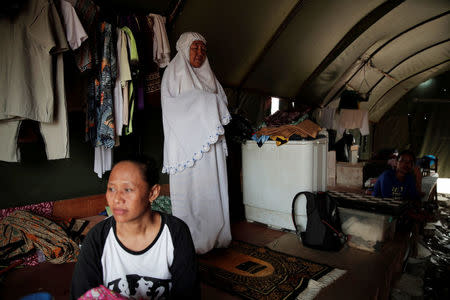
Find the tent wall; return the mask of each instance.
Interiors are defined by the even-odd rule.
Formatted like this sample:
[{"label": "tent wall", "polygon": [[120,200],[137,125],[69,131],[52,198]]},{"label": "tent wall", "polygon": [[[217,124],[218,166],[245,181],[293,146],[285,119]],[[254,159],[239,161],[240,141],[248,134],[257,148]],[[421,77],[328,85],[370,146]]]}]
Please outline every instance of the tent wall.
[{"label": "tent wall", "polygon": [[420,152],[419,151],[420,156],[431,154],[438,157],[438,172],[440,178],[450,178],[450,120],[449,116],[450,110],[450,103],[443,105],[432,105],[430,110],[429,119]]},{"label": "tent wall", "polygon": [[[103,193],[106,191],[106,185],[109,172],[105,174],[101,180],[93,171],[94,161],[94,149],[88,144],[84,142],[84,112],[70,112],[69,116],[70,128],[70,159],[56,160],[47,160],[45,154],[43,143],[36,143],[24,144],[22,148],[22,163],[12,163],[0,162],[0,180],[2,188],[0,190],[0,208],[3,208],[36,203],[66,199]],[[161,119],[160,111],[149,111],[147,121],[144,129],[146,134],[143,138],[142,149],[145,154],[153,157],[162,166],[162,127],[158,124]],[[114,151],[115,158],[119,158],[134,150],[134,141],[121,140],[122,145]],[[168,178],[162,175],[160,183],[168,183]]]},{"label": "tent wall", "polygon": [[408,93],[387,112],[375,126],[373,140],[374,140],[373,151],[376,152],[385,149],[395,149],[399,150],[410,149],[419,157],[426,155],[435,155],[438,159],[438,169],[439,177],[446,178],[450,178],[450,120],[448,116],[450,112],[450,89],[442,83],[450,82],[450,73],[448,72],[435,78],[431,81],[417,87]]}]

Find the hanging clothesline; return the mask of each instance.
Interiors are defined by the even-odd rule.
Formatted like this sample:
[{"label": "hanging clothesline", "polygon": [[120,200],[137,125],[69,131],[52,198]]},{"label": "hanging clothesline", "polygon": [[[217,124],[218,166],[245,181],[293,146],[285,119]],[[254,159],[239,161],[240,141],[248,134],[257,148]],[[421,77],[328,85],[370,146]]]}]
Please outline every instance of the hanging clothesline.
[{"label": "hanging clothesline", "polygon": [[[103,9],[90,0],[36,0],[19,11],[15,19],[5,18],[1,20],[0,29],[4,36],[10,36],[9,30],[13,30],[17,38],[14,43],[3,43],[1,47],[4,56],[0,63],[7,77],[23,86],[33,87],[26,90],[10,84],[2,88],[4,96],[0,100],[4,109],[0,113],[1,160],[15,162],[20,161],[20,152],[16,145],[22,118],[39,121],[41,133],[44,139],[48,159],[69,158],[66,99],[64,87],[64,73],[62,52],[72,50],[78,69],[89,77],[88,95],[84,95],[87,105],[86,138],[95,148],[97,159],[94,168],[99,176],[112,167],[112,148],[119,145],[121,135],[140,131],[139,120],[135,120],[147,100],[159,102],[160,76],[160,69],[166,66],[170,60],[170,48],[165,27],[165,17],[154,14],[145,15],[111,16],[111,9]],[[30,41],[27,32],[34,29],[22,25],[34,23],[25,19],[29,17],[33,19],[51,20],[46,28],[40,28],[36,41]],[[35,48],[43,51],[36,53],[18,51],[12,49],[30,49],[19,45],[20,43],[33,44],[37,41],[41,44]],[[40,77],[33,71],[33,66],[25,63],[39,61]],[[24,101],[30,104],[18,106],[30,109],[21,113],[13,108]],[[28,91],[31,93],[21,95],[19,91]],[[49,45],[43,45],[41,41],[49,41]],[[12,59],[17,62],[13,64],[7,62]],[[14,70],[7,67],[15,64]]]},{"label": "hanging clothesline", "polygon": [[[101,177],[103,173],[111,169],[113,157],[111,148],[118,146],[122,133],[128,135],[140,130],[139,111],[143,111],[145,99],[159,98],[160,80],[159,68],[165,67],[170,60],[170,48],[165,27],[165,18],[156,14],[142,15],[120,15],[112,16],[110,10],[106,14],[102,14],[102,9],[90,0],[80,0],[75,2],[75,8],[90,37],[75,54],[78,67],[82,72],[89,71],[90,78],[87,99],[86,139],[95,147],[95,157],[94,170]],[[104,20],[113,20],[112,24]]]}]

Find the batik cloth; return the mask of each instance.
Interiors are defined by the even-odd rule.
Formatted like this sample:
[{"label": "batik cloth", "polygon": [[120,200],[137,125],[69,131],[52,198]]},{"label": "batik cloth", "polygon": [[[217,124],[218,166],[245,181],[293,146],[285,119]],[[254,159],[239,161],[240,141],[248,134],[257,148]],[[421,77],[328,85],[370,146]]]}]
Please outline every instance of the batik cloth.
[{"label": "batik cloth", "polygon": [[72,262],[76,261],[79,251],[78,245],[72,240],[68,236],[64,230],[56,223],[46,218],[31,213],[26,211],[16,211],[1,221],[0,222],[0,259],[3,261],[14,260],[30,253],[34,250],[39,249],[45,256],[46,260],[52,263],[59,263]]},{"label": "batik cloth", "polygon": [[90,80],[88,90],[87,113],[86,139],[90,141],[94,147],[103,146],[106,148],[112,148],[115,143],[115,127],[113,109],[113,90],[117,72],[115,48],[112,35],[113,29],[111,24],[103,22],[99,25],[99,30],[98,37],[100,52],[98,56],[100,59],[96,63],[92,79]]},{"label": "batik cloth", "polygon": [[97,36],[96,31],[96,25],[98,22],[99,11],[99,7],[91,0],[77,0],[74,6],[76,12],[81,22],[89,37],[87,42],[81,44],[81,45],[74,53],[76,63],[78,67],[81,72],[92,69],[95,62],[95,48]]}]

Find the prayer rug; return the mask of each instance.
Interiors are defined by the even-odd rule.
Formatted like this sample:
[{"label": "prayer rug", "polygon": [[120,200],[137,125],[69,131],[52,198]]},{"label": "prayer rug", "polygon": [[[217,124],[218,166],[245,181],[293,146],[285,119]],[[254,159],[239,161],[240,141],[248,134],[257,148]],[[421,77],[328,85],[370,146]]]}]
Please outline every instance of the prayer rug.
[{"label": "prayer rug", "polygon": [[229,248],[215,249],[203,255],[199,256],[199,269],[201,280],[205,283],[223,290],[229,293],[243,297],[245,299],[294,299],[308,288],[308,281],[315,281],[333,272],[334,268],[326,265],[317,263],[298,257],[272,250],[266,247],[257,246],[240,241],[233,240]]}]

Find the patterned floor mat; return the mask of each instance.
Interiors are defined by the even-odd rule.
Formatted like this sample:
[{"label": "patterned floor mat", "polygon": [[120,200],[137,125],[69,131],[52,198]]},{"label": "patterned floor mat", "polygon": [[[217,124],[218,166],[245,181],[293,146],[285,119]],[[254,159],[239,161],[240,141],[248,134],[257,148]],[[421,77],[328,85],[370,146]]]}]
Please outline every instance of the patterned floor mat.
[{"label": "patterned floor mat", "polygon": [[317,280],[332,271],[332,267],[307,260],[272,250],[266,247],[255,246],[241,241],[232,241],[230,247],[225,249],[215,249],[204,255],[199,256],[199,267],[201,279],[205,283],[246,299],[295,299],[301,292],[307,288],[310,279]]}]

